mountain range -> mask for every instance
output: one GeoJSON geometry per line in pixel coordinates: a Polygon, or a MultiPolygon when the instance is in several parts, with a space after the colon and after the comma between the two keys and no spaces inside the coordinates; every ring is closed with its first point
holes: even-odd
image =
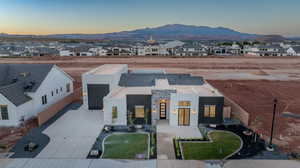
{"type": "Polygon", "coordinates": [[[245,33],[239,32],[229,28],[221,27],[196,26],[192,25],[171,24],[152,28],[146,28],[129,31],[124,31],[111,33],[97,34],[62,34],[40,35],[23,35],[3,34],[5,33],[0,34],[0,37],[9,37],[44,38],[48,38],[71,39],[97,39],[104,40],[102,39],[117,40],[142,40],[149,39],[150,36],[154,36],[152,37],[159,40],[239,40],[256,39],[263,36],[262,35],[245,33]]]}

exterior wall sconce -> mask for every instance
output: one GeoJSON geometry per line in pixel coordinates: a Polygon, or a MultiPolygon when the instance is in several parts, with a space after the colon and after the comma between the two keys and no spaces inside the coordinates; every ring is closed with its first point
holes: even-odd
{"type": "Polygon", "coordinates": [[[88,93],[84,92],[83,91],[82,96],[87,96],[87,94],[88,93]]]}
{"type": "Polygon", "coordinates": [[[175,109],[171,112],[174,114],[177,114],[177,111],[179,110],[175,109]]]}
{"type": "Polygon", "coordinates": [[[154,108],[152,111],[152,113],[156,113],[157,112],[154,108]]]}
{"type": "Polygon", "coordinates": [[[196,114],[197,113],[195,109],[192,109],[191,112],[192,114],[196,114]]]}

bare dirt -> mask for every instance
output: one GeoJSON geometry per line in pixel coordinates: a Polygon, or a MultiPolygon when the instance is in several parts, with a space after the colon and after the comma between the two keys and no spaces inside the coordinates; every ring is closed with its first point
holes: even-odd
{"type": "Polygon", "coordinates": [[[36,128],[38,125],[37,119],[35,118],[30,120],[29,120],[21,127],[0,127],[0,153],[5,153],[9,151],[17,142],[19,140],[25,135],[33,128],[36,128]]]}
{"type": "Polygon", "coordinates": [[[275,137],[274,142],[282,147],[285,151],[294,151],[300,152],[300,119],[286,118],[282,116],[282,112],[290,112],[296,114],[300,114],[300,81],[278,81],[256,80],[232,80],[220,81],[210,80],[212,81],[207,81],[219,90],[228,97],[233,100],[247,111],[250,115],[250,127],[266,137],[266,138],[270,136],[270,134],[273,112],[273,101],[276,97],[278,101],[276,113],[276,118],[274,136],[275,137]]]}

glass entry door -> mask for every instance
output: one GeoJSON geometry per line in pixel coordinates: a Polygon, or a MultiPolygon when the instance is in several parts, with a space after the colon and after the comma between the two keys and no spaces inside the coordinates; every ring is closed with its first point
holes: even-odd
{"type": "Polygon", "coordinates": [[[178,125],[181,126],[189,126],[190,124],[190,109],[188,108],[179,108],[178,111],[178,125]]]}
{"type": "Polygon", "coordinates": [[[160,105],[160,119],[166,119],[166,102],[161,102],[160,105]]]}

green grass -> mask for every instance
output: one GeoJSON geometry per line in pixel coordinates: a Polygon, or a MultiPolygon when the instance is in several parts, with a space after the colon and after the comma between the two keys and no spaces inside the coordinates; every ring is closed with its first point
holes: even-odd
{"type": "Polygon", "coordinates": [[[136,158],[136,154],[145,154],[146,157],[148,157],[148,135],[146,134],[115,134],[108,137],[107,137],[104,143],[104,151],[103,158],[120,159],[134,159],[136,158]]]}
{"type": "Polygon", "coordinates": [[[182,144],[184,159],[189,160],[216,160],[223,159],[234,152],[240,147],[241,143],[240,139],[232,133],[228,132],[222,132],[217,131],[213,132],[210,132],[209,134],[213,141],[213,142],[192,143],[188,142],[183,142],[182,144]]]}

